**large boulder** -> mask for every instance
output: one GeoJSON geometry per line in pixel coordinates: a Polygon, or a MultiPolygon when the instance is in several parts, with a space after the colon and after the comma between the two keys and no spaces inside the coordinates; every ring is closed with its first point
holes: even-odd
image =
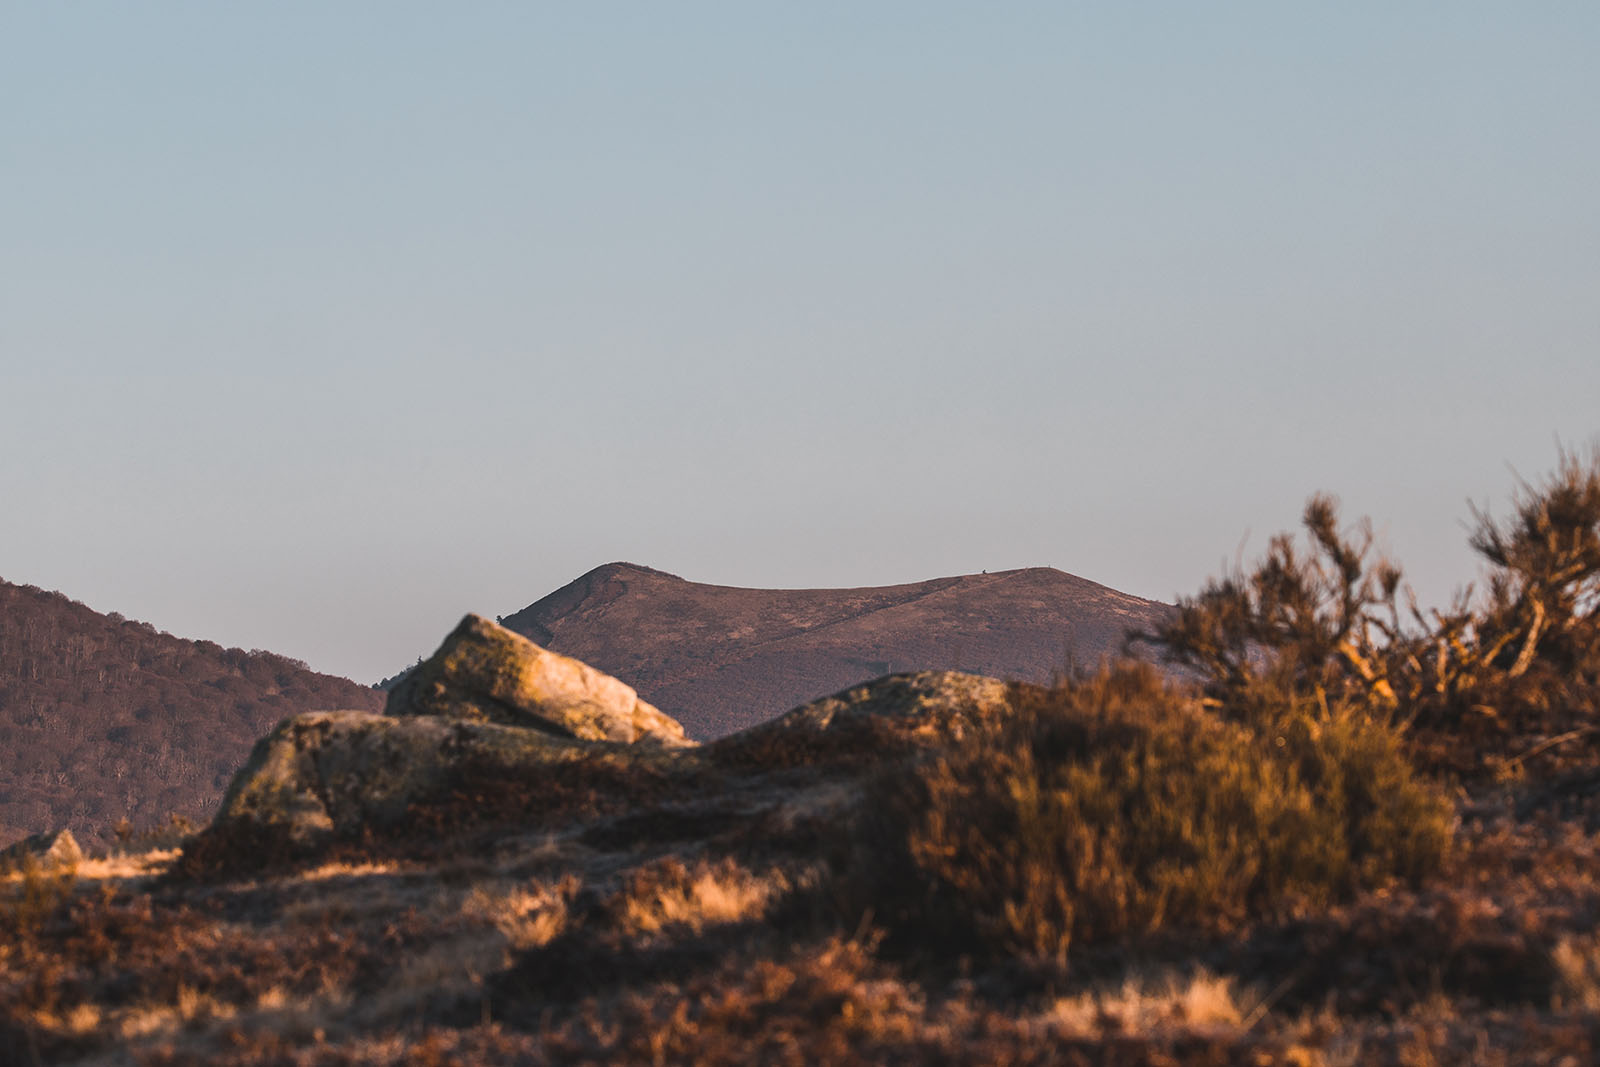
{"type": "Polygon", "coordinates": [[[386,715],[349,711],[312,712],[286,720],[259,742],[229,788],[207,839],[250,842],[266,850],[313,848],[330,839],[399,824],[413,805],[472,788],[475,782],[512,782],[536,793],[557,766],[583,761],[595,768],[621,768],[621,775],[676,759],[693,746],[678,723],[641,700],[631,687],[574,659],[553,653],[486,619],[469,614],[435,653],[390,692],[386,715]]]}
{"type": "Polygon", "coordinates": [[[312,846],[335,835],[355,832],[366,826],[381,827],[400,821],[411,803],[438,793],[467,769],[522,776],[532,780],[556,764],[585,757],[598,746],[540,730],[431,716],[397,718],[356,711],[305,713],[285,721],[258,743],[230,786],[212,828],[251,826],[290,846],[312,846]]]}
{"type": "Polygon", "coordinates": [[[432,657],[410,672],[390,693],[385,713],[398,717],[425,716],[526,727],[576,739],[676,747],[689,744],[681,724],[641,699],[630,686],[575,659],[550,651],[484,617],[468,614],[432,657]]]}
{"type": "Polygon", "coordinates": [[[1014,684],[990,677],[951,671],[921,671],[884,676],[814,701],[767,722],[709,743],[702,750],[707,758],[722,764],[775,767],[839,763],[878,762],[910,750],[962,742],[983,722],[1008,713],[1014,684]]]}

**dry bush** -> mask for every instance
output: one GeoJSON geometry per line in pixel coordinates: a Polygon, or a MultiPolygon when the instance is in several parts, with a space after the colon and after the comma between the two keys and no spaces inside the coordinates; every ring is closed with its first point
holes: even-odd
{"type": "Polygon", "coordinates": [[[1451,810],[1438,792],[1414,779],[1393,729],[1353,708],[1291,699],[1252,725],[1219,718],[1145,666],[1125,665],[1044,693],[1020,689],[1013,712],[958,750],[888,771],[874,783],[864,807],[846,897],[850,909],[874,909],[879,920],[928,948],[962,947],[1060,959],[1074,942],[1100,942],[1168,927],[1220,928],[1271,911],[1288,901],[1321,903],[1394,877],[1417,878],[1436,868],[1450,844],[1451,810]]]}
{"type": "Polygon", "coordinates": [[[202,830],[201,824],[178,812],[169,812],[165,819],[143,829],[138,829],[126,818],[120,819],[112,826],[112,833],[119,848],[125,851],[143,851],[179,849],[202,830]]]}
{"type": "Polygon", "coordinates": [[[23,855],[12,870],[0,870],[0,938],[21,939],[32,934],[70,899],[77,874],[77,864],[43,864],[33,855],[23,855]]]}
{"type": "Polygon", "coordinates": [[[1303,551],[1287,533],[1273,538],[1262,562],[1208,583],[1196,597],[1180,599],[1173,621],[1132,640],[1156,645],[1167,659],[1197,673],[1215,705],[1228,714],[1248,713],[1256,704],[1250,691],[1261,688],[1356,702],[1414,729],[1413,753],[1427,768],[1468,776],[1524,772],[1535,758],[1545,768],[1593,756],[1600,691],[1600,449],[1584,459],[1563,450],[1556,471],[1538,484],[1523,484],[1513,501],[1513,516],[1502,522],[1479,510],[1470,543],[1488,567],[1487,589],[1476,597],[1469,586],[1448,610],[1422,611],[1407,592],[1407,607],[1400,608],[1401,572],[1397,565],[1372,553],[1371,526],[1363,521],[1352,536],[1341,532],[1334,498],[1314,495],[1302,516],[1310,547],[1303,551]]]}
{"type": "Polygon", "coordinates": [[[1592,934],[1585,936],[1567,936],[1559,940],[1552,952],[1551,957],[1557,980],[1557,1000],[1560,1005],[1568,1005],[1589,1013],[1600,1012],[1600,941],[1592,934]]]}
{"type": "Polygon", "coordinates": [[[580,881],[575,875],[569,874],[554,884],[522,883],[498,890],[489,885],[478,886],[469,892],[463,906],[463,913],[493,926],[502,934],[510,948],[521,952],[547,944],[566,930],[571,918],[571,903],[580,888],[580,881]]]}
{"type": "Polygon", "coordinates": [[[1364,695],[1384,705],[1396,700],[1384,651],[1399,635],[1401,623],[1396,603],[1402,572],[1392,561],[1373,555],[1371,526],[1363,522],[1353,538],[1339,532],[1337,500],[1321,493],[1309,499],[1302,519],[1310,540],[1309,550],[1302,550],[1288,533],[1271,538],[1266,556],[1252,571],[1231,573],[1210,581],[1194,598],[1180,598],[1174,618],[1156,631],[1133,634],[1132,641],[1158,645],[1167,659],[1198,672],[1213,698],[1224,702],[1266,679],[1300,690],[1364,695]]]}
{"type": "Polygon", "coordinates": [[[578,1011],[554,1018],[538,1013],[509,1021],[512,1030],[463,1036],[458,1055],[475,1046],[484,1061],[575,1063],[812,1064],[1067,1064],[1082,1067],[1222,1067],[1233,1064],[1309,1064],[1305,1053],[1242,1027],[1225,983],[1202,977],[1164,987],[1134,987],[1054,1001],[1038,1013],[1010,1011],[958,986],[945,996],[912,980],[861,941],[834,937],[755,958],[737,953],[687,980],[654,984],[622,997],[590,999],[578,1011]],[[513,1044],[516,1029],[535,1035],[534,1043],[513,1044]]]}
{"type": "Polygon", "coordinates": [[[326,849],[292,841],[279,827],[238,819],[215,822],[185,841],[181,852],[166,872],[165,879],[177,883],[244,876],[266,871],[286,873],[308,866],[325,857],[326,849]]]}

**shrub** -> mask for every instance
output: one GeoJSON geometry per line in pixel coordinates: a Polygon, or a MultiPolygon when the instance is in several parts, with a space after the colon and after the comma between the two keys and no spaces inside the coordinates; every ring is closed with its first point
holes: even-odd
{"type": "Polygon", "coordinates": [[[1447,610],[1422,611],[1407,590],[1405,611],[1400,608],[1400,567],[1372,553],[1371,526],[1363,521],[1353,536],[1340,533],[1336,500],[1321,494],[1310,499],[1303,516],[1310,549],[1302,549],[1285,533],[1271,539],[1266,557],[1252,568],[1209,582],[1196,597],[1180,599],[1173,621],[1131,640],[1150,643],[1198,676],[1214,706],[1235,714],[1253,707],[1252,688],[1287,689],[1298,697],[1353,701],[1418,731],[1412,750],[1432,768],[1468,775],[1517,769],[1533,756],[1552,764],[1555,745],[1594,736],[1600,678],[1600,455],[1600,449],[1585,459],[1563,451],[1556,471],[1541,482],[1520,487],[1509,519],[1501,521],[1478,509],[1470,544],[1488,566],[1486,589],[1476,597],[1469,585],[1447,610]]]}
{"type": "Polygon", "coordinates": [[[1308,702],[1285,691],[1274,708],[1263,698],[1251,724],[1211,715],[1196,699],[1143,666],[1126,665],[1047,691],[1017,689],[1014,709],[961,748],[887,772],[873,785],[862,817],[852,901],[878,909],[876,918],[896,933],[984,950],[1063,958],[1069,946],[1175,927],[1221,929],[1292,902],[1323,903],[1395,877],[1416,878],[1438,867],[1450,840],[1452,811],[1437,790],[1414,779],[1393,729],[1354,706],[1308,702]]]}
{"type": "Polygon", "coordinates": [[[23,855],[11,869],[0,868],[0,935],[8,939],[20,939],[32,934],[70,899],[76,880],[77,864],[43,864],[33,855],[23,855]]]}

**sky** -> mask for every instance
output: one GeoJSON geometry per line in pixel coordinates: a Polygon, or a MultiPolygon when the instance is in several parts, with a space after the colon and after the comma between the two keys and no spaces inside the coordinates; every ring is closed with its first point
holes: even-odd
{"type": "Polygon", "coordinates": [[[1053,566],[1129,592],[1170,602],[1294,525],[1309,493],[1337,493],[1350,520],[1366,514],[1427,605],[1479,576],[1465,541],[1473,503],[1503,511],[1514,486],[1600,438],[1600,6],[1572,3],[699,3],[81,3],[0,5],[0,573],[185,636],[280,652],[365,683],[430,653],[464,611],[508,615],[601,563],[625,559],[712,584],[797,587],[878,585],[1025,566],[1053,566]]]}

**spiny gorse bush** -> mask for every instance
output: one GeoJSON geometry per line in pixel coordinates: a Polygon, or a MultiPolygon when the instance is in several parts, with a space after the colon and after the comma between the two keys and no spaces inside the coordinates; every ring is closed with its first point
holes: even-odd
{"type": "Polygon", "coordinates": [[[862,842],[853,861],[862,897],[882,923],[909,942],[1062,959],[1070,946],[1177,927],[1221,929],[1292,903],[1320,904],[1396,877],[1417,878],[1437,868],[1449,845],[1452,814],[1441,794],[1413,776],[1393,727],[1353,705],[1301,699],[1289,693],[1247,722],[1220,717],[1145,665],[1125,665],[1048,690],[1017,687],[1013,710],[957,749],[886,772],[874,783],[862,815],[862,842]]]}
{"type": "Polygon", "coordinates": [[[1402,584],[1400,567],[1372,551],[1371,525],[1362,521],[1351,534],[1340,530],[1336,500],[1323,494],[1312,497],[1304,511],[1305,548],[1285,533],[1274,538],[1257,565],[1210,581],[1195,597],[1181,598],[1172,622],[1133,639],[1156,645],[1167,659],[1197,674],[1214,709],[1244,719],[1284,690],[1299,698],[1353,702],[1416,731],[1413,748],[1432,768],[1469,775],[1506,771],[1553,744],[1596,734],[1600,684],[1600,449],[1585,458],[1563,451],[1556,470],[1540,482],[1522,484],[1506,521],[1479,510],[1470,542],[1488,572],[1481,592],[1468,586],[1448,609],[1423,611],[1402,584]]]}

